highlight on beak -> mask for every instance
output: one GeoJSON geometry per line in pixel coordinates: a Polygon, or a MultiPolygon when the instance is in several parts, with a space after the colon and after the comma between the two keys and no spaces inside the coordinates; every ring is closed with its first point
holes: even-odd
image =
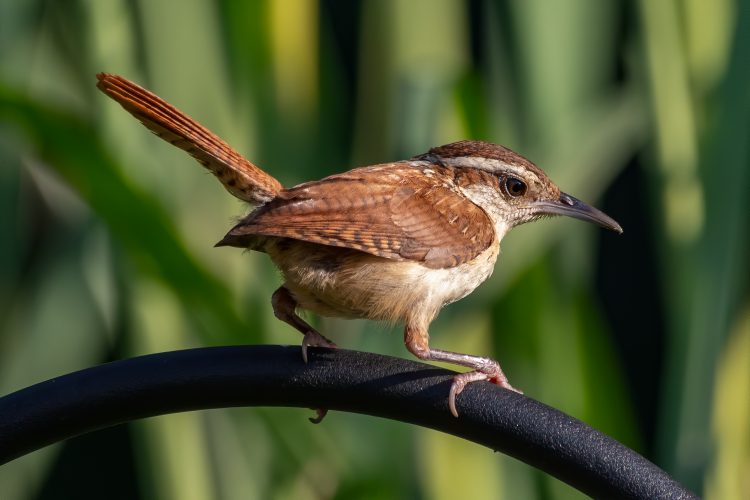
{"type": "Polygon", "coordinates": [[[567,216],[597,224],[606,229],[622,234],[623,231],[621,227],[616,221],[599,210],[572,196],[565,193],[561,193],[559,199],[554,201],[542,201],[535,203],[535,208],[539,214],[548,215],[558,215],[567,216]]]}

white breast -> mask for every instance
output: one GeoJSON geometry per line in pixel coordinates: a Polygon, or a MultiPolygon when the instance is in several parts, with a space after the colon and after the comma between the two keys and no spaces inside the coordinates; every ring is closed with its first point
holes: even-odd
{"type": "Polygon", "coordinates": [[[499,252],[499,244],[496,240],[491,246],[471,262],[447,269],[432,269],[415,262],[394,261],[355,251],[309,244],[286,246],[269,246],[268,253],[284,274],[286,287],[290,290],[302,308],[322,315],[398,322],[415,321],[429,323],[444,305],[457,301],[470,293],[491,275],[499,252]]]}

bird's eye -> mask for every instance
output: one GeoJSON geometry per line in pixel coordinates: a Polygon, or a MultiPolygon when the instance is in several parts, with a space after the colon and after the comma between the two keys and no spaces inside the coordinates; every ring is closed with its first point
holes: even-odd
{"type": "Polygon", "coordinates": [[[505,189],[508,194],[513,197],[519,197],[524,195],[527,191],[527,187],[525,183],[519,179],[512,177],[508,177],[505,181],[505,189]]]}

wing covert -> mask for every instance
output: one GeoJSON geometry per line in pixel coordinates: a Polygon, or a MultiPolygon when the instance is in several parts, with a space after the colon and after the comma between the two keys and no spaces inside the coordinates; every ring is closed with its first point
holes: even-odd
{"type": "Polygon", "coordinates": [[[230,231],[219,245],[248,247],[256,236],[274,236],[291,238],[320,244],[354,249],[389,259],[421,262],[432,268],[452,267],[471,260],[491,245],[495,237],[493,225],[485,212],[449,185],[437,185],[418,168],[389,164],[358,169],[318,181],[304,184],[281,192],[278,197],[252,213],[230,231]]]}

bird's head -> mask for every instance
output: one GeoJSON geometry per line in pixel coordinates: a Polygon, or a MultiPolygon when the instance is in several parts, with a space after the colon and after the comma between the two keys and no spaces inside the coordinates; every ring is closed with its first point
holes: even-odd
{"type": "Polygon", "coordinates": [[[599,210],[560,190],[541,169],[520,155],[502,146],[482,141],[461,141],[433,148],[427,153],[414,159],[429,161],[454,170],[454,177],[460,189],[473,201],[485,210],[494,221],[500,237],[512,227],[545,217],[563,215],[594,223],[621,234],[623,229],[617,222],[599,210]]]}

